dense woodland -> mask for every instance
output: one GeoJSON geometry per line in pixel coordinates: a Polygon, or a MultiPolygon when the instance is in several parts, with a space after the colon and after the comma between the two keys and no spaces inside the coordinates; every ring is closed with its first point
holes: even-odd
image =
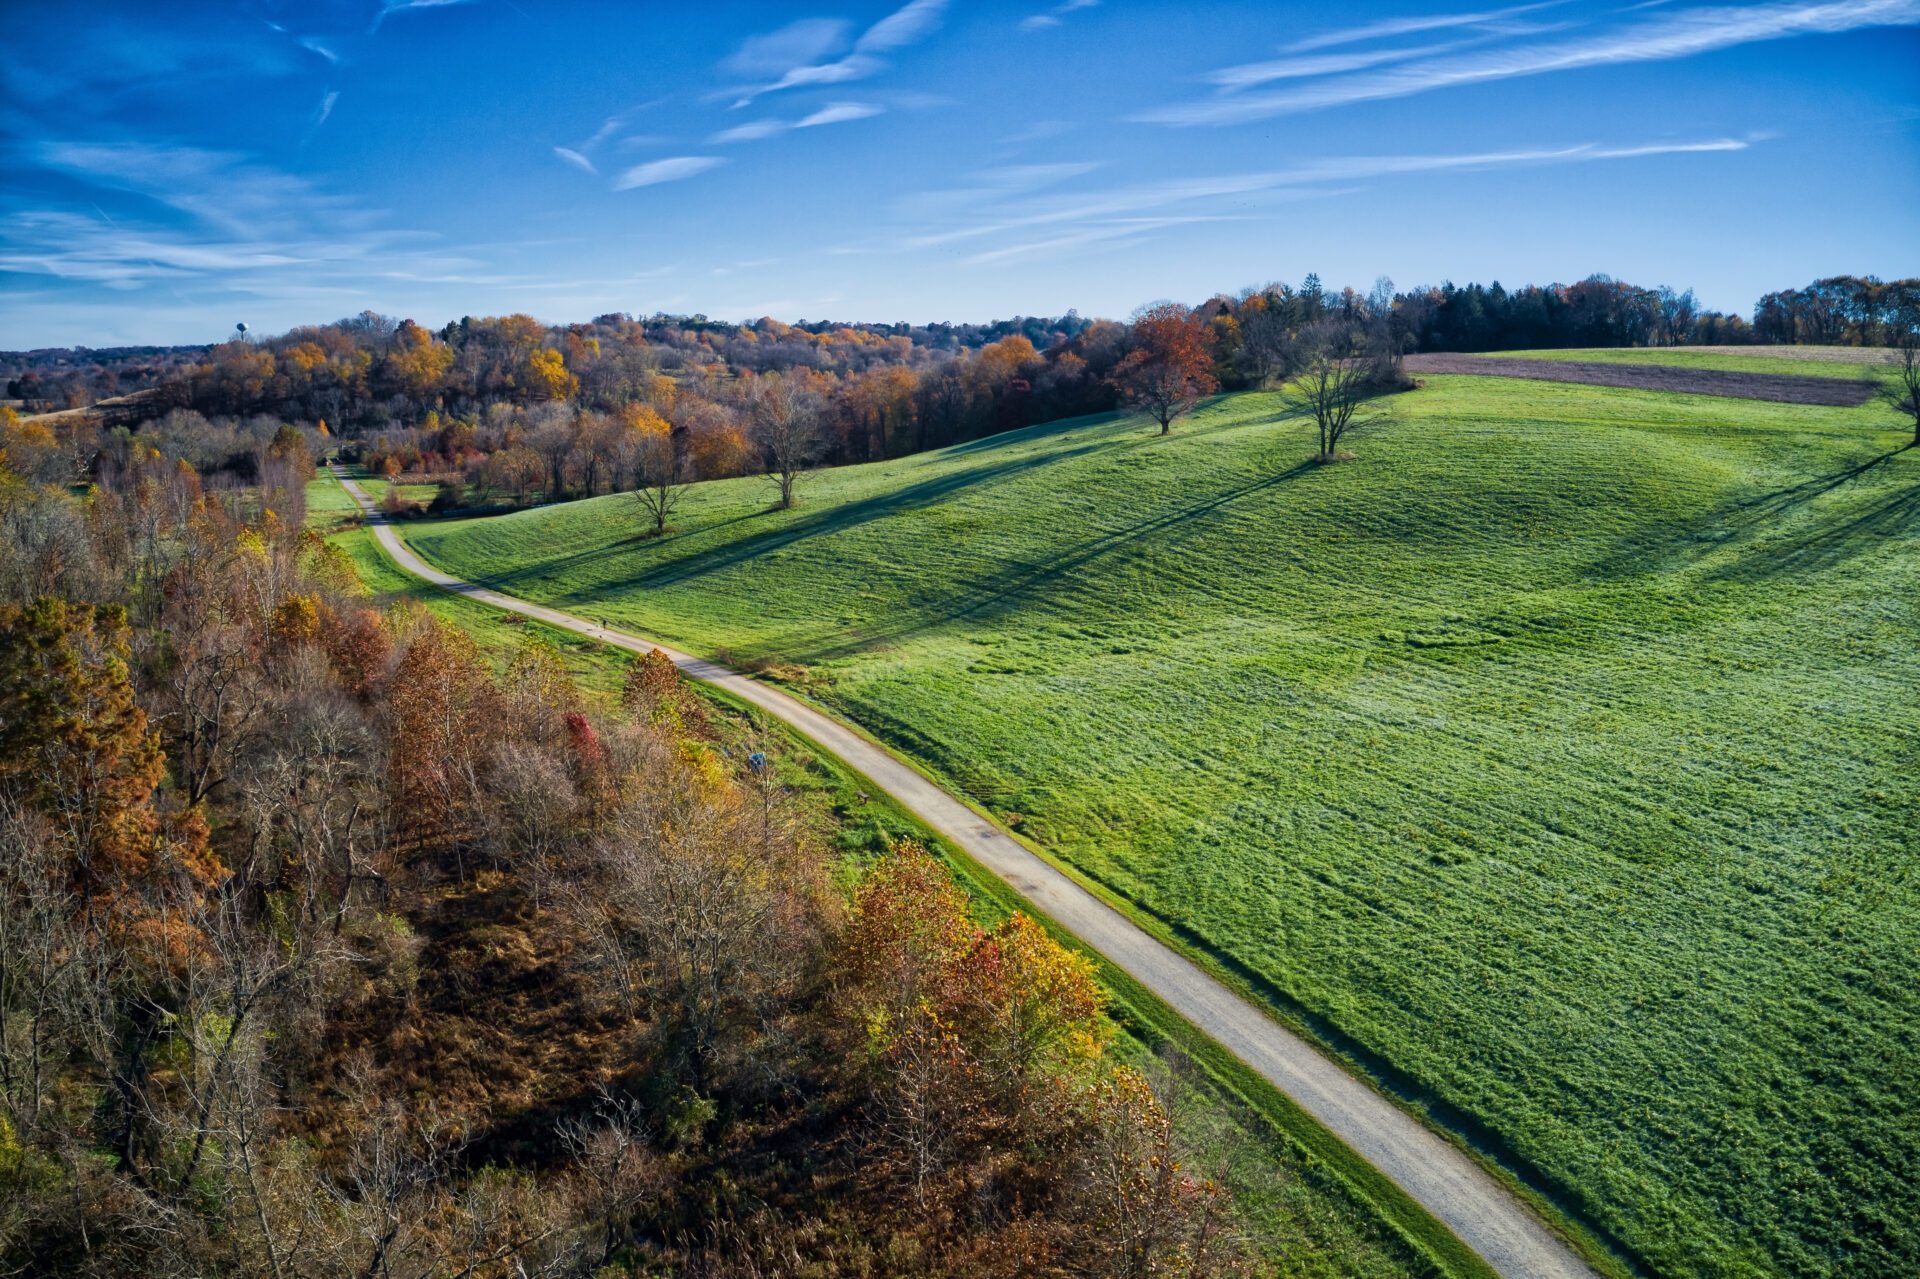
{"type": "Polygon", "coordinates": [[[89,459],[14,423],[0,465],[0,1270],[38,1276],[1068,1275],[1206,1274],[1239,1269],[1243,1252],[1226,1192],[1183,1162],[1167,1114],[1141,1076],[1117,1062],[1093,969],[1020,915],[983,930],[942,862],[908,841],[850,854],[835,825],[795,806],[776,741],[693,693],[659,653],[632,663],[617,703],[581,694],[553,646],[529,637],[500,673],[471,638],[414,606],[380,607],[365,595],[345,554],[302,530],[302,492],[314,469],[305,432],[255,419],[219,425],[192,415],[99,443],[89,459]]]}
{"type": "Polygon", "coordinates": [[[432,484],[438,508],[547,501],[618,491],[653,492],[643,505],[661,528],[683,483],[765,471],[780,480],[780,500],[791,501],[793,475],[809,467],[896,457],[1053,419],[1132,404],[1166,420],[1210,390],[1256,387],[1296,377],[1324,358],[1361,365],[1374,386],[1400,382],[1397,361],[1407,352],[1747,343],[1883,343],[1920,325],[1920,282],[1837,277],[1762,298],[1751,320],[1700,310],[1692,295],[1593,277],[1573,285],[1504,290],[1500,285],[1331,292],[1311,275],[1300,287],[1273,285],[1187,307],[1160,303],[1123,324],[1068,315],[972,325],[724,323],[696,317],[602,315],[589,323],[549,326],[523,315],[461,320],[436,331],[373,314],[257,340],[194,348],[29,353],[0,359],[21,410],[54,411],[121,397],[68,427],[84,437],[68,447],[113,470],[153,448],[219,482],[250,482],[274,430],[291,423],[313,451],[341,446],[380,473],[432,484]]]}

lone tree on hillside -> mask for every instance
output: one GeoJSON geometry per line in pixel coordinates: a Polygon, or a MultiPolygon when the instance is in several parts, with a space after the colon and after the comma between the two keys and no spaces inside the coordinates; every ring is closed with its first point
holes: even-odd
{"type": "Polygon", "coordinates": [[[1908,329],[1899,334],[1895,342],[1900,358],[1897,368],[1899,377],[1894,393],[1897,408],[1913,417],[1915,428],[1914,441],[1909,447],[1920,448],[1920,331],[1908,329]]]}
{"type": "Polygon", "coordinates": [[[1329,346],[1317,352],[1293,384],[1292,397],[1313,415],[1318,430],[1319,449],[1314,460],[1326,462],[1338,460],[1338,448],[1342,439],[1360,425],[1355,418],[1369,374],[1366,362],[1329,346]]]}
{"type": "Polygon", "coordinates": [[[1120,362],[1111,380],[1127,404],[1146,409],[1160,424],[1162,436],[1169,433],[1172,420],[1191,411],[1199,399],[1215,391],[1218,385],[1211,373],[1205,326],[1188,307],[1166,301],[1144,309],[1134,317],[1133,331],[1137,346],[1120,362]]]}
{"type": "Polygon", "coordinates": [[[632,461],[635,497],[653,523],[648,536],[657,537],[666,532],[666,523],[688,487],[688,464],[685,452],[674,438],[670,424],[650,409],[633,415],[632,461]]]}
{"type": "Polygon", "coordinates": [[[819,397],[802,380],[798,372],[767,378],[754,394],[751,435],[754,443],[761,449],[769,478],[778,484],[781,510],[791,508],[794,503],[794,488],[798,475],[813,463],[821,448],[819,397]]]}

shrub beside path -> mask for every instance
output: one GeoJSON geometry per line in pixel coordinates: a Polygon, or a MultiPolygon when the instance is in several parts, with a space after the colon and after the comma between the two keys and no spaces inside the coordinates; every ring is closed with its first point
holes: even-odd
{"type": "Polygon", "coordinates": [[[1046,915],[1135,979],[1308,1112],[1442,1222],[1506,1279],[1594,1279],[1595,1272],[1510,1192],[1471,1159],[1176,952],[1170,949],[890,752],[807,704],[739,672],[553,609],[481,588],[433,569],[402,542],[362,489],[335,469],[335,476],[362,507],[380,544],[403,569],[449,591],[638,653],[659,647],[683,673],[773,714],[860,773],[1012,887],[1046,915]]]}

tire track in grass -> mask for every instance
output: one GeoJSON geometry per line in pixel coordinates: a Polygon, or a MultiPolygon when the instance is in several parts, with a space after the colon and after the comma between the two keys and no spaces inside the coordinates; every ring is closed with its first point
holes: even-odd
{"type": "Polygon", "coordinates": [[[431,567],[404,544],[358,486],[335,469],[334,475],[362,507],[380,544],[402,568],[446,590],[638,653],[660,647],[687,676],[711,684],[781,719],[873,782],[1013,888],[1028,901],[1166,1003],[1311,1115],[1439,1220],[1505,1279],[1594,1279],[1595,1272],[1513,1195],[1479,1165],[1192,963],[1154,938],[897,757],[812,707],[741,673],[571,615],[468,584],[431,567]]]}

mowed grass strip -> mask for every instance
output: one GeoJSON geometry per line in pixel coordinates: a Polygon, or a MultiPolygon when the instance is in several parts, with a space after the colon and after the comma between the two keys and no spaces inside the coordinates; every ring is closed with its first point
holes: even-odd
{"type": "Polygon", "coordinates": [[[1408,355],[1404,371],[1413,376],[1472,375],[1556,381],[1668,393],[1699,394],[1797,404],[1856,408],[1873,400],[1881,388],[1872,378],[1778,375],[1647,362],[1548,360],[1474,354],[1430,354],[1408,355]]]}
{"type": "Polygon", "coordinates": [[[1129,421],[1083,420],[808,479],[797,510],[769,512],[764,480],[700,485],[667,538],[650,541],[628,496],[405,530],[447,572],[708,652],[779,663],[790,683],[911,754],[1228,970],[1290,1017],[1660,1274],[1900,1275],[1920,1271],[1920,999],[1915,992],[1920,720],[1920,461],[1889,408],[1815,408],[1551,383],[1439,377],[1388,402],[1349,464],[1314,468],[1306,426],[1271,395],[1218,400],[1166,440],[1129,421]]]}
{"type": "Polygon", "coordinates": [[[1494,358],[1523,358],[1554,361],[1618,363],[1806,377],[1874,379],[1891,386],[1894,376],[1894,354],[1886,349],[1845,347],[1753,348],[1748,352],[1735,348],[1662,347],[1658,348],[1609,348],[1486,352],[1494,358]]]}

